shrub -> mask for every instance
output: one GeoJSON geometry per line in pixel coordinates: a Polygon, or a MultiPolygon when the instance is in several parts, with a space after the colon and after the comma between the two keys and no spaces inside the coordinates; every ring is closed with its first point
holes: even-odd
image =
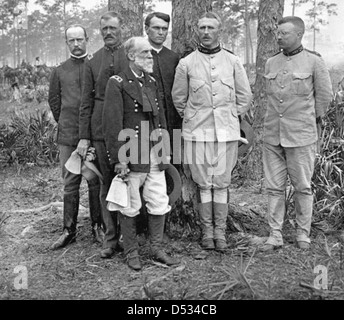
{"type": "Polygon", "coordinates": [[[321,153],[317,155],[314,174],[312,180],[313,190],[315,198],[314,205],[314,226],[324,231],[336,231],[343,227],[344,218],[343,214],[344,206],[344,183],[343,179],[344,161],[344,103],[339,103],[333,100],[324,119],[321,136],[322,148],[321,153]]]}
{"type": "Polygon", "coordinates": [[[32,163],[40,165],[50,165],[58,161],[58,148],[55,142],[55,136],[57,128],[57,125],[51,122],[48,112],[44,111],[36,110],[36,112],[31,114],[17,113],[11,118],[11,123],[8,125],[3,125],[0,130],[0,142],[2,141],[3,146],[0,153],[0,161],[2,165],[6,165],[15,163],[22,164],[32,163]]]}

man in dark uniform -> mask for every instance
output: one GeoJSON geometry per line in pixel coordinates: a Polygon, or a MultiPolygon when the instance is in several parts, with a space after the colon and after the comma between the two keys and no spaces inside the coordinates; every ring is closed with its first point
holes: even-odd
{"type": "Polygon", "coordinates": [[[129,68],[110,78],[106,90],[103,113],[103,130],[105,141],[109,156],[110,163],[114,165],[114,171],[121,176],[126,178],[130,192],[129,198],[130,204],[127,208],[121,208],[120,221],[123,238],[124,251],[129,267],[139,271],[142,267],[138,253],[136,233],[136,220],[142,205],[140,193],[140,188],[143,187],[142,196],[146,203],[148,215],[148,225],[150,236],[152,258],[168,265],[179,264],[177,260],[170,257],[163,251],[162,245],[165,216],[171,209],[168,196],[164,170],[168,167],[170,159],[169,144],[164,109],[157,94],[157,88],[154,78],[149,75],[152,71],[153,64],[150,43],[142,37],[133,37],[123,45],[129,61],[129,68]],[[126,153],[125,148],[129,148],[126,153]]]}
{"type": "Polygon", "coordinates": [[[113,255],[118,244],[117,219],[117,212],[110,212],[106,206],[106,198],[113,176],[113,171],[110,165],[104,142],[102,131],[102,114],[106,84],[108,80],[111,76],[120,72],[128,63],[123,50],[122,43],[121,28],[123,20],[121,16],[114,12],[110,11],[100,18],[100,30],[104,40],[105,46],[96,52],[91,59],[86,60],[82,100],[80,108],[80,119],[78,153],[85,157],[87,150],[91,143],[95,146],[99,169],[103,176],[104,182],[101,186],[101,200],[103,219],[105,227],[105,237],[101,254],[101,258],[109,258],[113,255]]]}
{"type": "MultiPolygon", "coordinates": [[[[62,169],[62,176],[64,180],[64,228],[63,233],[57,241],[50,248],[54,250],[63,247],[75,240],[77,219],[79,204],[79,192],[82,176],[70,172],[65,168],[65,164],[77,146],[79,139],[79,109],[81,98],[82,82],[84,70],[84,61],[87,56],[86,47],[88,39],[85,28],[76,24],[66,29],[65,34],[67,44],[71,53],[71,57],[55,69],[53,70],[50,81],[49,94],[48,102],[53,114],[55,120],[58,124],[58,134],[57,141],[59,145],[60,157],[60,162],[62,169]]],[[[94,237],[97,242],[102,242],[104,234],[101,228],[101,211],[99,195],[100,191],[100,185],[98,177],[96,177],[88,181],[88,185],[89,205],[94,237]]]]}
{"type": "Polygon", "coordinates": [[[164,105],[168,131],[170,135],[171,143],[173,136],[173,129],[181,129],[182,120],[175,108],[173,104],[171,93],[175,73],[175,69],[178,64],[179,60],[178,54],[165,47],[164,43],[168,34],[168,30],[170,21],[170,15],[159,12],[155,12],[148,15],[145,20],[145,30],[148,36],[149,43],[151,44],[154,64],[153,65],[153,71],[152,75],[156,79],[158,86],[160,99],[161,99],[164,105]]]}

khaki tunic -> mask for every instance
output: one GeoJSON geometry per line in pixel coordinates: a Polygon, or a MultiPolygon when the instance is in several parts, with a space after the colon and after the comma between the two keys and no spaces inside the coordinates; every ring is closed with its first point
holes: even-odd
{"type": "Polygon", "coordinates": [[[268,98],[268,102],[264,126],[264,141],[272,145],[277,145],[281,144],[284,147],[298,147],[312,144],[318,140],[316,122],[316,118],[324,115],[332,97],[332,88],[329,73],[323,60],[318,54],[305,50],[293,56],[285,56],[282,52],[267,60],[265,71],[266,87],[268,98]]]}
{"type": "Polygon", "coordinates": [[[206,54],[202,53],[197,50],[180,60],[176,70],[175,78],[172,90],[172,96],[175,107],[180,115],[183,119],[182,129],[184,140],[191,140],[197,138],[197,141],[217,141],[221,142],[232,141],[237,141],[240,137],[240,126],[238,116],[244,114],[249,108],[252,97],[250,86],[246,73],[238,57],[237,57],[223,48],[220,52],[213,54],[206,54]]]}

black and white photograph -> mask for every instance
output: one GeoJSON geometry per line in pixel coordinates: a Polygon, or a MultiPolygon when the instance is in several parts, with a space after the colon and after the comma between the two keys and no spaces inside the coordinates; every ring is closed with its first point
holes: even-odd
{"type": "Polygon", "coordinates": [[[53,301],[59,300],[114,301],[117,316],[147,316],[155,318],[187,316],[227,316],[230,301],[295,301],[344,300],[344,1],[337,0],[0,0],[0,301],[28,300],[53,301]]]}

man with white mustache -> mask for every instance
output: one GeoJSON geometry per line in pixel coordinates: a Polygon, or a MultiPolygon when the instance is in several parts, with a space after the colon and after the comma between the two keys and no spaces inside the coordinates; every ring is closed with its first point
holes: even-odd
{"type": "Polygon", "coordinates": [[[164,169],[168,168],[170,160],[169,144],[170,145],[163,105],[159,98],[157,85],[155,79],[149,75],[153,70],[153,60],[150,43],[144,37],[132,37],[124,45],[125,53],[129,61],[129,68],[110,78],[106,87],[102,122],[103,134],[111,165],[114,165],[114,172],[125,179],[130,189],[129,206],[120,210],[120,222],[123,239],[124,252],[129,267],[135,270],[141,270],[142,266],[139,257],[136,233],[136,219],[142,206],[140,194],[140,189],[143,185],[142,196],[146,203],[148,215],[148,227],[150,235],[152,259],[167,265],[179,264],[178,260],[172,258],[163,251],[162,246],[165,216],[171,209],[168,196],[164,169]],[[125,148],[129,148],[129,150],[122,152],[125,148]]]}

